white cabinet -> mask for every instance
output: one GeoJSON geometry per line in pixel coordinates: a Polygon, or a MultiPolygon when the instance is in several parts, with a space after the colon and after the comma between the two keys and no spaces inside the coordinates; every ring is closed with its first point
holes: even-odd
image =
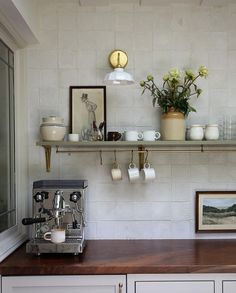
{"type": "Polygon", "coordinates": [[[229,280],[223,280],[222,286],[223,284],[223,288],[222,292],[227,293],[235,293],[236,291],[236,279],[235,281],[229,280]]]}
{"type": "Polygon", "coordinates": [[[169,280],[171,281],[165,281],[143,282],[136,282],[135,292],[138,293],[157,293],[155,292],[162,293],[190,293],[188,292],[195,293],[214,293],[214,281],[205,281],[207,282],[199,281],[175,281],[169,280]]]}
{"type": "Polygon", "coordinates": [[[101,276],[32,276],[2,277],[2,293],[43,293],[41,292],[49,293],[47,292],[54,293],[126,293],[126,277],[121,275],[117,276],[113,275],[112,276],[106,275],[101,276]]]}
{"type": "MultiPolygon", "coordinates": [[[[236,274],[190,274],[134,274],[128,275],[127,280],[127,289],[128,293],[222,293],[222,284],[222,280],[236,280],[236,274]]],[[[236,293],[236,285],[233,291],[223,291],[225,293],[236,293]]]]}
{"type": "Polygon", "coordinates": [[[81,275],[67,276],[30,276],[2,277],[2,292],[0,287],[0,293],[83,293],[223,293],[236,293],[236,274],[206,274],[208,273],[194,274],[141,274],[119,275],[89,275],[85,276],[81,275]]]}

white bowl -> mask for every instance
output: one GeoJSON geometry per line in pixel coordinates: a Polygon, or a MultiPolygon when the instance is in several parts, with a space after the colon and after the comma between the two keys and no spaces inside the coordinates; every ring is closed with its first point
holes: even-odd
{"type": "Polygon", "coordinates": [[[66,133],[66,127],[64,126],[46,125],[41,125],[40,128],[40,132],[42,140],[47,141],[63,141],[66,133]]]}
{"type": "Polygon", "coordinates": [[[45,123],[59,124],[63,124],[64,123],[64,119],[60,117],[54,116],[48,116],[50,117],[46,117],[42,118],[42,122],[45,123]]]}

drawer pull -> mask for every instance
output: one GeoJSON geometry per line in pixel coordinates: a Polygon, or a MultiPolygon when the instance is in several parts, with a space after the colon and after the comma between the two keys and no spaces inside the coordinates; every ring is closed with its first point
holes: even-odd
{"type": "Polygon", "coordinates": [[[117,292],[122,293],[123,283],[119,283],[119,291],[117,292]]]}

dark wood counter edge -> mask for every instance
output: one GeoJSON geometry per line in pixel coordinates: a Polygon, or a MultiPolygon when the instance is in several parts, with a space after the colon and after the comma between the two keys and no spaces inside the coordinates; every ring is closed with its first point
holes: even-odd
{"type": "Polygon", "coordinates": [[[31,255],[25,253],[25,245],[18,249],[0,264],[0,275],[4,276],[47,275],[95,275],[132,274],[155,274],[188,273],[236,273],[236,240],[229,239],[205,240],[89,240],[83,255],[78,256],[66,255],[43,255],[39,257],[31,255]]]}
{"type": "Polygon", "coordinates": [[[3,276],[21,276],[56,275],[115,275],[138,274],[187,274],[218,273],[236,273],[236,265],[234,266],[191,266],[187,267],[179,265],[181,266],[160,266],[151,268],[149,267],[130,268],[124,267],[112,267],[100,268],[96,267],[84,268],[70,270],[67,268],[60,267],[60,268],[51,268],[44,267],[40,268],[28,267],[27,270],[20,268],[3,268],[1,274],[3,276]]]}

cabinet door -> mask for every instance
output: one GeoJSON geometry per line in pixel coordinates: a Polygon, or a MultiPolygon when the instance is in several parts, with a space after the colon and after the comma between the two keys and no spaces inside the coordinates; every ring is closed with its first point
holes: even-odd
{"type": "Polygon", "coordinates": [[[231,281],[231,280],[229,281],[223,281],[223,293],[235,293],[236,291],[236,281],[231,281]]]}
{"type": "Polygon", "coordinates": [[[107,276],[102,276],[39,276],[31,277],[33,276],[15,277],[2,277],[2,293],[43,293],[41,292],[49,293],[47,292],[54,293],[126,293],[126,283],[125,276],[107,276]]]}
{"type": "Polygon", "coordinates": [[[141,282],[136,282],[136,288],[135,293],[167,293],[199,293],[199,292],[204,293],[214,293],[214,282],[212,281],[173,281],[169,281],[141,282]]]}

